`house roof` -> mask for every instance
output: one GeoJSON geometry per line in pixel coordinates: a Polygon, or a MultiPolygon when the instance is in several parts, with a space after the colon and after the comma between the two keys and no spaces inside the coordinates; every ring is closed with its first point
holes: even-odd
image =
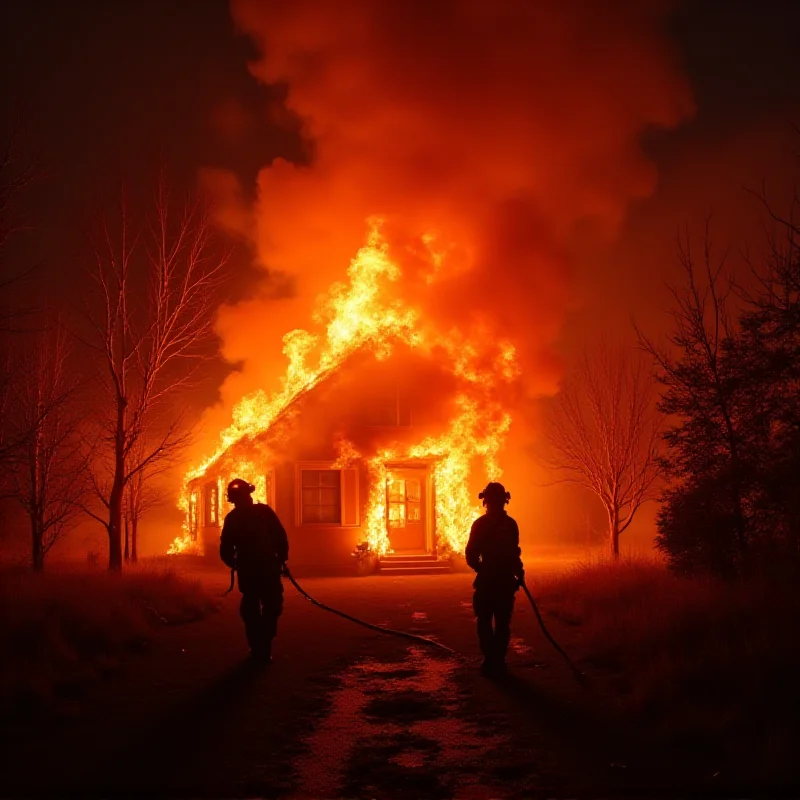
{"type": "Polygon", "coordinates": [[[271,421],[267,427],[251,435],[246,433],[232,443],[211,462],[206,467],[202,474],[189,481],[190,485],[195,484],[207,479],[210,473],[215,473],[229,455],[237,449],[253,445],[258,442],[268,442],[285,425],[312,396],[327,387],[350,366],[365,358],[369,354],[365,347],[350,354],[344,360],[322,372],[314,383],[301,389],[280,411],[271,421]]]}

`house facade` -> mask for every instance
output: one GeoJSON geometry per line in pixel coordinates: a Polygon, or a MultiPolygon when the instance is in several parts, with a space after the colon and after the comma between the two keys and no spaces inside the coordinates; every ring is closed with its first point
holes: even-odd
{"type": "Polygon", "coordinates": [[[223,519],[230,508],[225,498],[227,482],[238,477],[256,485],[255,500],[272,505],[286,529],[290,544],[290,564],[334,570],[353,567],[355,557],[365,552],[446,558],[449,544],[437,534],[437,466],[440,456],[414,452],[416,445],[447,428],[451,413],[448,400],[452,388],[438,370],[418,361],[411,363],[398,356],[380,363],[371,358],[350,364],[294,402],[267,430],[236,442],[201,476],[189,483],[189,532],[210,556],[217,552],[223,519]]]}

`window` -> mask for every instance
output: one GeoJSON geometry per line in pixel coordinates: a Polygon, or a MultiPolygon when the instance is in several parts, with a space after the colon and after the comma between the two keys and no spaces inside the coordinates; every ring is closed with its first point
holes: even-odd
{"type": "Polygon", "coordinates": [[[342,521],[341,510],[341,472],[337,470],[323,470],[301,469],[301,524],[307,524],[322,523],[340,525],[342,521]]]}
{"type": "Polygon", "coordinates": [[[413,479],[399,479],[388,473],[387,478],[388,528],[405,528],[408,523],[418,523],[422,522],[421,513],[421,486],[420,481],[413,479]]]}
{"type": "Polygon", "coordinates": [[[204,523],[206,526],[219,527],[219,491],[218,484],[215,482],[206,485],[204,492],[205,505],[204,510],[204,523]]]}
{"type": "Polygon", "coordinates": [[[394,386],[377,390],[368,397],[364,413],[364,421],[366,425],[377,427],[405,427],[410,426],[411,422],[410,406],[407,397],[394,386]]]}
{"type": "Polygon", "coordinates": [[[295,463],[295,524],[299,526],[325,525],[339,527],[358,527],[361,523],[361,512],[359,500],[360,471],[357,466],[335,470],[333,461],[306,461],[295,463]]]}

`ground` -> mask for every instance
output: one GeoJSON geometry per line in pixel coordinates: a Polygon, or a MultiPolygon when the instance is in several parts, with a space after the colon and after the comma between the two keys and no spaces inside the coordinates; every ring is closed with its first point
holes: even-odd
{"type": "MultiPolygon", "coordinates": [[[[479,676],[469,575],[303,579],[303,588],[321,601],[375,623],[437,639],[462,655],[455,659],[413,642],[377,634],[313,607],[286,582],[286,601],[272,666],[256,668],[249,662],[238,610],[238,592],[222,597],[228,574],[216,569],[203,578],[220,597],[220,610],[202,622],[166,628],[148,653],[137,657],[84,698],[63,704],[54,717],[4,731],[3,795],[329,797],[556,797],[671,794],[682,781],[702,786],[710,776],[688,775],[669,763],[671,759],[629,731],[604,692],[580,686],[542,636],[524,596],[517,599],[508,681],[493,682],[479,676]]],[[[553,623],[553,630],[568,646],[571,633],[553,623]]],[[[528,567],[529,585],[536,587],[536,570],[528,567]]]]}

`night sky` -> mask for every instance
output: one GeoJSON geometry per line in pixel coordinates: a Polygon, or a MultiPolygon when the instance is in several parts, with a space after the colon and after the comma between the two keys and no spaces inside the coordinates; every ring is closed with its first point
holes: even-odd
{"type": "Polygon", "coordinates": [[[100,209],[118,196],[122,184],[148,186],[162,160],[167,164],[174,187],[188,189],[196,185],[198,167],[211,164],[233,168],[252,181],[259,166],[279,155],[297,159],[301,151],[297,137],[270,124],[265,110],[281,96],[257,83],[246,70],[254,51],[245,37],[235,35],[226,2],[97,2],[4,2],[3,7],[3,71],[6,86],[2,129],[22,131],[21,157],[35,161],[40,178],[26,193],[24,208],[37,232],[17,245],[31,249],[26,257],[39,264],[56,280],[75,269],[70,262],[83,252],[85,234],[100,209]],[[247,109],[244,129],[232,140],[218,120],[230,107],[247,109]]]}

